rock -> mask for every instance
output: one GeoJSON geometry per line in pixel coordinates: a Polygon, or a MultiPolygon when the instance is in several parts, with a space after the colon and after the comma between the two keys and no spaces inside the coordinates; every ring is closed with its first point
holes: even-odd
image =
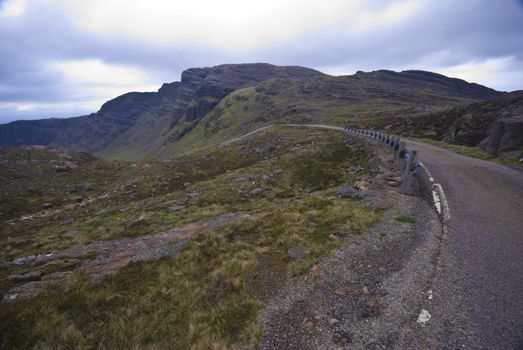
{"type": "Polygon", "coordinates": [[[368,189],[369,183],[366,181],[360,180],[362,181],[356,181],[353,186],[356,189],[360,191],[368,191],[368,189]]]}
{"type": "Polygon", "coordinates": [[[302,322],[302,326],[303,326],[309,329],[313,327],[314,323],[313,325],[312,319],[311,321],[308,317],[305,317],[302,322]]]}
{"type": "Polygon", "coordinates": [[[33,266],[37,266],[41,265],[46,264],[51,260],[51,257],[44,254],[41,254],[37,256],[37,257],[32,263],[33,266]]]}
{"type": "Polygon", "coordinates": [[[183,205],[174,205],[176,206],[171,206],[167,208],[166,209],[167,213],[171,213],[179,211],[185,209],[185,206],[183,205]]]}
{"type": "Polygon", "coordinates": [[[329,325],[331,325],[331,326],[339,324],[341,322],[338,319],[334,318],[330,318],[329,321],[329,325]]]}
{"type": "Polygon", "coordinates": [[[344,296],[348,295],[348,293],[347,289],[343,288],[338,288],[334,291],[334,295],[335,294],[339,296],[344,296]]]}
{"type": "Polygon", "coordinates": [[[21,275],[17,274],[14,274],[7,277],[8,280],[19,281],[27,281],[36,280],[40,279],[41,275],[41,272],[37,271],[31,271],[21,275]]]}
{"type": "Polygon", "coordinates": [[[258,196],[265,195],[266,191],[265,189],[261,188],[256,188],[251,191],[252,196],[253,195],[258,196]]]}
{"type": "Polygon", "coordinates": [[[362,293],[365,295],[368,295],[369,293],[369,291],[367,287],[365,285],[362,289],[362,293]]]}
{"type": "Polygon", "coordinates": [[[62,225],[64,226],[68,226],[74,223],[74,218],[71,218],[67,219],[61,222],[62,225]]]}
{"type": "Polygon", "coordinates": [[[335,241],[339,241],[339,239],[335,234],[331,234],[328,236],[329,240],[335,241]]]}
{"type": "Polygon", "coordinates": [[[429,137],[437,136],[437,133],[436,132],[432,130],[429,130],[423,133],[425,134],[422,135],[429,137]]]}
{"type": "Polygon", "coordinates": [[[190,192],[192,193],[188,193],[187,196],[192,199],[194,200],[198,200],[199,198],[199,193],[197,192],[190,192]]]}
{"type": "Polygon", "coordinates": [[[343,186],[339,188],[337,192],[337,195],[341,197],[347,197],[354,198],[358,197],[360,192],[356,189],[352,187],[348,186],[343,186]]]}
{"type": "Polygon", "coordinates": [[[66,161],[63,165],[59,165],[55,166],[55,170],[58,172],[64,172],[79,168],[77,167],[79,166],[75,163],[71,161],[66,161]]]}
{"type": "Polygon", "coordinates": [[[367,199],[372,199],[381,198],[383,195],[383,193],[377,190],[370,190],[364,193],[364,197],[367,199]]]}
{"type": "Polygon", "coordinates": [[[54,204],[49,202],[47,202],[43,204],[42,207],[42,208],[47,209],[53,207],[54,204]]]}
{"type": "Polygon", "coordinates": [[[377,309],[379,306],[378,302],[372,299],[371,299],[367,301],[367,307],[370,309],[377,309]]]}
{"type": "Polygon", "coordinates": [[[251,175],[249,176],[240,176],[236,178],[232,179],[233,184],[234,183],[238,183],[243,182],[256,180],[257,176],[251,175]]]}
{"type": "Polygon", "coordinates": [[[523,141],[523,115],[519,115],[511,117],[498,119],[491,123],[488,129],[488,135],[485,139],[481,141],[479,145],[488,152],[494,154],[519,149],[523,141]]]}
{"type": "Polygon", "coordinates": [[[302,258],[306,255],[308,254],[308,248],[304,247],[293,247],[288,249],[288,254],[293,257],[296,258],[302,258]]]}
{"type": "Polygon", "coordinates": [[[130,227],[138,225],[144,223],[147,219],[147,218],[146,214],[141,214],[138,218],[129,222],[127,226],[130,227]]]}
{"type": "Polygon", "coordinates": [[[417,322],[418,323],[425,323],[429,321],[431,317],[431,315],[427,310],[423,309],[422,309],[418,317],[417,322]]]}
{"type": "Polygon", "coordinates": [[[38,256],[32,255],[31,256],[27,256],[13,259],[11,263],[15,265],[20,265],[29,264],[36,260],[38,256]]]}
{"type": "Polygon", "coordinates": [[[74,195],[76,196],[72,196],[71,199],[72,201],[77,203],[82,202],[83,199],[84,198],[78,195],[74,195]]]}
{"type": "Polygon", "coordinates": [[[312,281],[313,281],[319,276],[321,272],[321,268],[317,265],[314,265],[309,271],[307,277],[306,275],[306,280],[311,282],[312,281]]]}
{"type": "Polygon", "coordinates": [[[108,215],[108,211],[105,209],[103,209],[99,211],[94,215],[99,216],[106,216],[108,215]]]}
{"type": "Polygon", "coordinates": [[[42,281],[57,280],[59,280],[67,278],[73,275],[73,272],[71,271],[58,271],[60,272],[55,272],[44,276],[42,277],[42,281]]]}
{"type": "Polygon", "coordinates": [[[62,235],[65,237],[70,237],[74,236],[80,232],[77,230],[71,230],[66,232],[62,235]]]}
{"type": "Polygon", "coordinates": [[[4,293],[3,300],[8,302],[26,299],[33,297],[39,294],[43,289],[43,281],[33,281],[11,288],[5,295],[4,293]]]}

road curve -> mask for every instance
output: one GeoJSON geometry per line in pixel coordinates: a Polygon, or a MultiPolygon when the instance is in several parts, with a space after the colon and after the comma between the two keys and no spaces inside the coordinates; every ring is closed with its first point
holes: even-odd
{"type": "MultiPolygon", "coordinates": [[[[451,217],[446,223],[438,257],[434,262],[435,278],[427,288],[431,289],[431,296],[423,306],[431,315],[430,321],[422,325],[412,325],[412,335],[416,340],[418,349],[508,349],[523,350],[523,172],[495,163],[468,157],[447,149],[409,140],[406,148],[419,151],[418,158],[430,172],[436,182],[441,184],[446,195],[451,217]]],[[[342,127],[319,124],[283,124],[289,126],[309,127],[344,131],[342,127]]]]}
{"type": "Polygon", "coordinates": [[[523,349],[523,172],[494,163],[461,155],[449,150],[415,141],[407,141],[407,148],[419,151],[419,159],[428,168],[435,180],[441,184],[446,194],[450,211],[450,218],[441,248],[440,264],[433,289],[433,298],[428,307],[433,317],[426,327],[427,346],[433,347],[477,349],[523,349]]]}
{"type": "MultiPolygon", "coordinates": [[[[418,158],[428,169],[436,182],[442,184],[450,211],[450,219],[446,224],[439,257],[436,263],[436,276],[432,286],[432,297],[425,306],[433,317],[418,333],[420,349],[510,349],[523,350],[523,172],[498,164],[462,155],[450,150],[415,141],[407,141],[407,148],[418,151],[418,158]]],[[[328,125],[303,125],[310,127],[339,130],[344,128],[328,125]]],[[[300,126],[295,123],[288,126],[300,126]]]]}

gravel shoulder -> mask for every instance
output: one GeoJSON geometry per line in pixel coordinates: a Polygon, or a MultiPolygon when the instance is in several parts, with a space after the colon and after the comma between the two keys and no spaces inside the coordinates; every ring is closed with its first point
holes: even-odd
{"type": "MultiPolygon", "coordinates": [[[[292,279],[279,291],[274,292],[275,297],[267,302],[257,322],[263,334],[260,345],[261,349],[330,349],[339,348],[362,349],[419,348],[417,333],[427,325],[417,321],[423,305],[432,293],[431,288],[436,273],[434,267],[438,258],[442,229],[437,215],[424,198],[404,195],[396,188],[383,185],[386,201],[390,207],[384,213],[382,221],[363,237],[357,237],[344,241],[342,246],[313,268],[307,275],[292,279]],[[402,215],[415,218],[415,223],[400,223],[396,218],[402,215]]],[[[393,175],[385,166],[375,183],[384,183],[380,179],[393,175]]]]}

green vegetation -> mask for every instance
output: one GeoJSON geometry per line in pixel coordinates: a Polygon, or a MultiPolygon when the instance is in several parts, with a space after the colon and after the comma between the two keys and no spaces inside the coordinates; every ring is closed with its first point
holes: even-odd
{"type": "MultiPolygon", "coordinates": [[[[19,196],[19,205],[6,200],[2,201],[3,224],[0,232],[1,258],[9,258],[65,248],[99,239],[112,239],[144,235],[165,231],[182,224],[214,218],[225,213],[267,213],[261,220],[243,222],[222,226],[192,240],[186,249],[174,256],[151,262],[133,263],[95,285],[77,273],[66,282],[48,283],[44,292],[35,298],[3,305],[0,311],[0,348],[184,348],[203,349],[228,347],[238,342],[256,343],[259,333],[253,323],[263,302],[288,278],[305,273],[316,263],[340,244],[341,239],[356,239],[379,219],[381,210],[369,208],[363,201],[334,197],[339,185],[366,178],[367,157],[358,141],[338,132],[300,128],[275,127],[225,147],[196,152],[166,161],[145,161],[134,163],[88,159],[81,164],[74,154],[65,156],[79,166],[62,173],[44,165],[64,160],[55,153],[34,150],[25,154],[28,163],[17,163],[18,155],[11,153],[7,156],[10,171],[2,174],[2,189],[13,188],[10,197],[19,196]],[[53,202],[56,212],[22,221],[16,220],[19,215],[36,212],[45,202],[53,202]],[[84,200],[90,196],[97,199],[67,208],[78,201],[69,191],[70,182],[79,188],[89,182],[89,191],[78,192],[84,200]],[[294,247],[303,247],[307,253],[303,258],[292,257],[287,251],[294,247]],[[24,165],[23,181],[14,177],[16,166],[24,165]],[[62,236],[71,229],[79,232],[72,236],[62,236]],[[24,181],[35,189],[28,192],[24,181]],[[43,162],[30,160],[43,156],[43,162]]],[[[62,260],[51,266],[8,265],[0,269],[0,289],[2,293],[18,283],[5,277],[37,270],[43,274],[72,270],[72,261],[62,260]]],[[[81,259],[91,259],[96,256],[85,255],[81,259]]]]}
{"type": "Polygon", "coordinates": [[[401,215],[396,217],[395,216],[395,220],[399,222],[413,224],[416,222],[415,218],[411,216],[405,215],[401,215]]]}
{"type": "Polygon", "coordinates": [[[518,161],[518,159],[507,159],[503,154],[498,156],[489,153],[484,150],[477,147],[468,146],[464,145],[453,144],[441,141],[425,138],[412,138],[412,139],[444,148],[450,149],[458,153],[475,158],[497,162],[501,164],[508,165],[514,167],[523,169],[523,164],[518,161]]]}

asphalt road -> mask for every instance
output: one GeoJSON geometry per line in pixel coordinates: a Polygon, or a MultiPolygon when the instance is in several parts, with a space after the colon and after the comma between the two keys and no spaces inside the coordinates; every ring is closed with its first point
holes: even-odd
{"type": "Polygon", "coordinates": [[[407,148],[419,151],[419,160],[424,163],[436,181],[442,185],[446,195],[450,211],[450,218],[441,248],[441,255],[433,288],[434,297],[427,306],[432,317],[424,329],[425,345],[434,348],[487,349],[523,349],[523,172],[494,163],[460,155],[452,151],[414,141],[408,141],[407,148]]]}

